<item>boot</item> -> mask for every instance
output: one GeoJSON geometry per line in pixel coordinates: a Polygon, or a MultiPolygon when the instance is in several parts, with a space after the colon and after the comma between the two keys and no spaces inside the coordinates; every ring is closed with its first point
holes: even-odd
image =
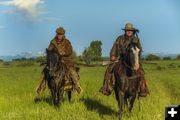
{"type": "Polygon", "coordinates": [[[149,89],[147,87],[146,80],[142,80],[144,81],[141,81],[140,85],[140,89],[139,96],[141,97],[145,97],[149,95],[149,89]]]}
{"type": "Polygon", "coordinates": [[[80,86],[79,81],[79,77],[78,73],[77,73],[75,68],[74,67],[70,67],[69,69],[69,73],[68,73],[74,85],[74,87],[78,94],[80,94],[82,92],[82,88],[80,86]]]}
{"type": "Polygon", "coordinates": [[[80,86],[77,82],[78,81],[74,82],[75,86],[75,88],[78,94],[80,94],[82,92],[82,88],[80,86]]]}
{"type": "Polygon", "coordinates": [[[80,86],[75,85],[75,88],[79,95],[81,92],[82,91],[80,86]]]}
{"type": "Polygon", "coordinates": [[[112,74],[107,72],[106,73],[104,79],[103,85],[100,89],[99,92],[100,92],[105,95],[108,96],[111,94],[111,91],[114,86],[114,82],[113,79],[114,79],[112,74]]]}
{"type": "Polygon", "coordinates": [[[104,95],[109,96],[111,94],[110,90],[103,86],[103,87],[100,88],[99,92],[103,94],[104,95]]]}
{"type": "Polygon", "coordinates": [[[71,76],[71,80],[73,81],[75,89],[79,95],[81,93],[82,89],[80,86],[79,81],[73,76],[71,76]]]}
{"type": "Polygon", "coordinates": [[[40,83],[36,89],[36,93],[40,95],[45,89],[46,87],[46,83],[44,79],[42,79],[40,83]]]}

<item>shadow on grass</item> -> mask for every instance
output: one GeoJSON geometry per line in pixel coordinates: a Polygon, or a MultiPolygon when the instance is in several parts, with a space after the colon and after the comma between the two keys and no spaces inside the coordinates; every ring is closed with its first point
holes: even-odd
{"type": "Polygon", "coordinates": [[[40,97],[34,98],[34,102],[36,103],[45,102],[49,104],[51,107],[53,104],[52,99],[49,95],[49,97],[40,97]]]}
{"type": "Polygon", "coordinates": [[[90,98],[85,98],[81,99],[82,103],[83,101],[88,110],[93,111],[97,111],[101,117],[104,115],[117,115],[117,112],[112,109],[108,106],[104,105],[98,101],[90,98]]]}

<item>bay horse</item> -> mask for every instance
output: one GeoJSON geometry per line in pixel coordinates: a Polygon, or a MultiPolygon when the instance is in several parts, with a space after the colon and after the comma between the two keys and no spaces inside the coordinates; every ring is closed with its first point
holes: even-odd
{"type": "MultiPolygon", "coordinates": [[[[139,89],[140,83],[138,72],[139,67],[140,51],[136,44],[132,43],[131,42],[125,50],[124,50],[125,52],[121,57],[118,63],[116,63],[114,71],[115,79],[115,84],[114,88],[116,99],[117,100],[119,109],[118,114],[119,120],[121,120],[123,110],[123,106],[127,106],[127,107],[130,113],[131,111],[139,89]]],[[[140,102],[139,104],[139,110],[140,108],[140,102]]]]}
{"type": "MultiPolygon", "coordinates": [[[[62,60],[62,56],[59,55],[55,50],[51,50],[51,51],[47,49],[46,48],[47,60],[47,69],[45,69],[45,77],[48,83],[48,88],[50,89],[52,98],[53,98],[53,102],[55,106],[59,106],[60,103],[63,98],[64,90],[65,77],[65,73],[66,69],[67,69],[65,64],[62,60]]],[[[71,99],[71,91],[68,91],[68,98],[70,102],[71,99]]]]}

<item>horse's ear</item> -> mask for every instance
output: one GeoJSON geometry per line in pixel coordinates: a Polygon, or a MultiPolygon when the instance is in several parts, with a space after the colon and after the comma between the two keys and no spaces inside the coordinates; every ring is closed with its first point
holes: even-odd
{"type": "Polygon", "coordinates": [[[47,47],[46,49],[46,54],[48,54],[50,50],[49,51],[47,47]]]}
{"type": "Polygon", "coordinates": [[[131,50],[134,51],[135,51],[134,47],[132,47],[131,50]]]}
{"type": "Polygon", "coordinates": [[[139,52],[140,50],[136,45],[135,49],[139,52]]]}

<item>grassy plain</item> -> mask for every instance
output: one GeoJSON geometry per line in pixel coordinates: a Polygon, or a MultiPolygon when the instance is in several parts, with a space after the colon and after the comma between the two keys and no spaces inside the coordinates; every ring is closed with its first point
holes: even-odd
{"type": "MultiPolygon", "coordinates": [[[[64,99],[59,109],[54,108],[52,104],[50,94],[48,88],[40,97],[35,93],[35,89],[39,81],[41,74],[41,67],[36,63],[27,63],[18,62],[6,64],[0,63],[0,119],[3,120],[118,120],[117,113],[118,108],[114,93],[109,97],[101,95],[98,91],[102,84],[104,75],[105,67],[81,67],[80,74],[80,82],[83,89],[83,93],[79,95],[75,92],[73,94],[71,103],[68,102],[66,94],[64,97],[64,99]]],[[[165,106],[175,104],[180,104],[180,61],[154,61],[158,64],[143,64],[146,73],[146,77],[150,91],[150,95],[146,98],[142,98],[141,103],[141,112],[138,111],[138,102],[136,101],[133,109],[132,114],[124,113],[123,120],[163,120],[164,118],[165,106]]]]}

